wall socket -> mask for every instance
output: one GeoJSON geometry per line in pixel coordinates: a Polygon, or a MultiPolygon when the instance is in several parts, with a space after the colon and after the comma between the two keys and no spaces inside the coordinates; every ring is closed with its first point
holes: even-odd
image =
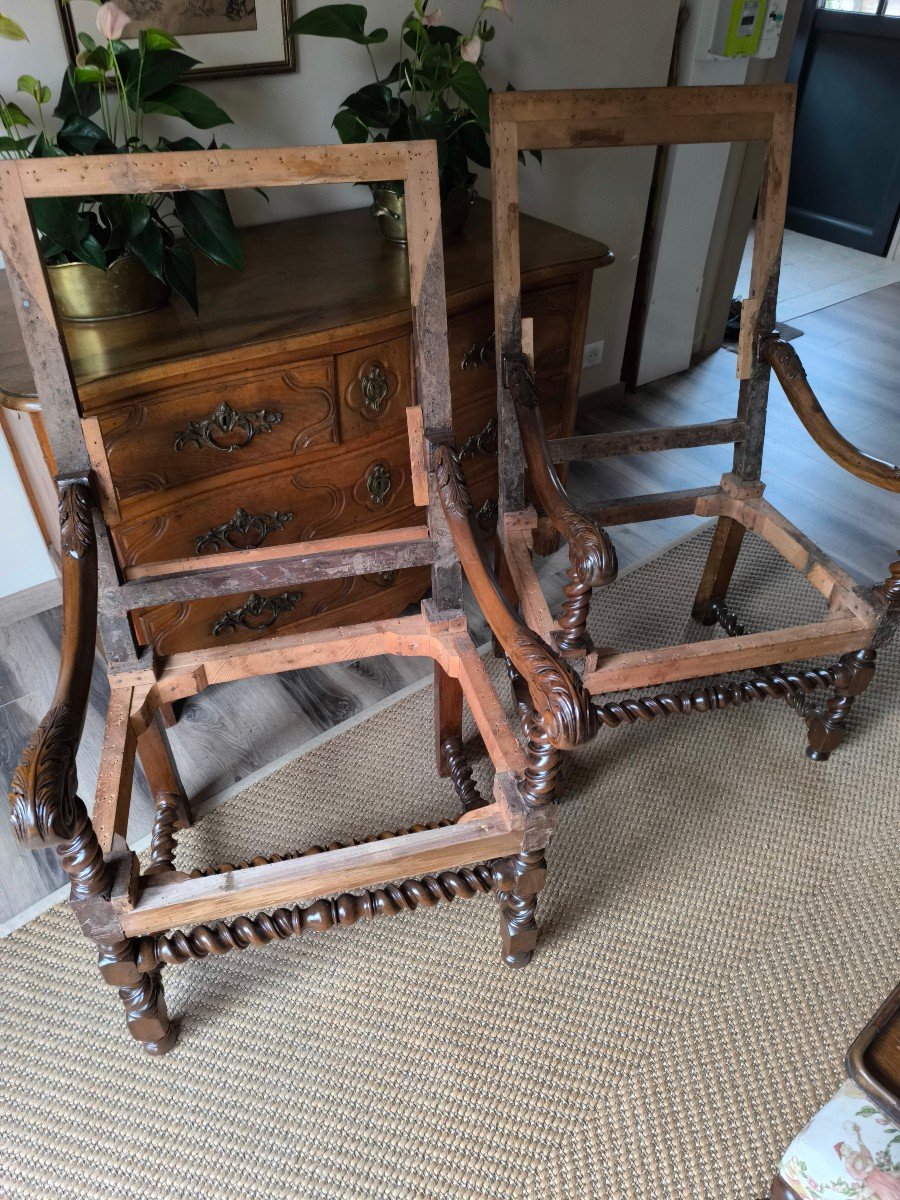
{"type": "Polygon", "coordinates": [[[604,347],[604,341],[600,341],[586,344],[584,348],[583,359],[582,365],[584,369],[597,366],[601,361],[604,347]]]}

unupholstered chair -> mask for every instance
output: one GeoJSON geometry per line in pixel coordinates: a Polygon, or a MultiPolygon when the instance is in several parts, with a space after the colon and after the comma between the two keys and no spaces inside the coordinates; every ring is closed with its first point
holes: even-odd
{"type": "Polygon", "coordinates": [[[603,729],[689,714],[707,713],[769,699],[785,700],[806,722],[808,757],[825,761],[845,736],[852,707],[874,677],[877,651],[891,639],[900,610],[900,560],[889,565],[890,577],[873,588],[856,581],[763,499],[762,462],[770,374],[774,371],[806,431],[844,469],[879,488],[900,492],[900,470],[852,446],[831,424],[810,388],[796,351],[778,336],[775,314],[793,131],[794,87],[735,86],[494,93],[491,98],[495,317],[497,347],[500,575],[508,596],[517,603],[529,626],[568,660],[589,696],[579,736],[588,739],[603,729]],[[528,151],[740,141],[763,143],[765,153],[749,295],[743,303],[737,359],[737,404],[734,418],[691,425],[579,436],[548,442],[538,402],[542,376],[552,366],[535,360],[536,330],[522,315],[519,240],[518,157],[528,151]],[[618,564],[609,526],[689,514],[717,520],[691,614],[700,625],[720,624],[729,637],[626,652],[592,644],[586,626],[592,591],[614,581],[618,564]],[[574,510],[555,467],[575,461],[729,443],[734,445],[733,470],[709,486],[611,501],[585,515],[574,510]],[[747,530],[763,538],[823,596],[828,616],[813,624],[747,632],[727,605],[727,589],[747,530]],[[531,560],[537,530],[543,545],[547,525],[568,543],[570,566],[560,613],[551,614],[531,560]],[[685,680],[704,680],[687,688],[647,694],[646,688],[685,680]],[[526,502],[525,479],[544,511],[541,519],[526,502]],[[790,665],[827,657],[828,665],[811,668],[790,665]],[[609,694],[633,691],[634,698],[608,700],[609,694]]]}
{"type": "Polygon", "coordinates": [[[183,963],[494,890],[500,903],[504,962],[513,967],[527,964],[536,941],[535,911],[555,809],[551,755],[573,741],[567,716],[570,682],[565,666],[519,619],[498,592],[486,564],[472,507],[452,447],[449,371],[437,161],[433,142],[16,160],[0,163],[0,241],[58,470],[63,561],[63,641],[58,685],[51,708],[25,749],[11,787],[12,827],[23,846],[55,849],[71,882],[71,903],[84,933],[97,945],[101,977],[119,991],[131,1034],[149,1054],[164,1054],[176,1041],[163,996],[162,970],[183,963]],[[408,411],[414,498],[426,511],[420,525],[117,569],[109,535],[117,517],[111,482],[103,473],[102,449],[84,436],[77,388],[30,216],[28,199],[210,188],[385,180],[405,182],[416,402],[408,411]],[[437,770],[453,780],[464,811],[450,819],[406,829],[308,849],[269,847],[245,861],[182,872],[176,868],[176,833],[192,820],[157,712],[213,684],[385,653],[430,658],[435,662],[437,770]],[[257,640],[160,658],[136,645],[129,616],[137,608],[431,565],[433,594],[418,615],[257,640]],[[521,746],[474,647],[463,611],[459,554],[465,556],[485,605],[520,677],[533,683],[527,723],[531,745],[521,746]],[[91,816],[77,791],[76,756],[88,702],[98,626],[109,671],[110,699],[98,790],[91,816]],[[135,754],[141,759],[157,807],[148,862],[144,870],[126,841],[135,754]],[[468,704],[494,767],[493,796],[480,797],[461,750],[463,700],[468,704]]]}

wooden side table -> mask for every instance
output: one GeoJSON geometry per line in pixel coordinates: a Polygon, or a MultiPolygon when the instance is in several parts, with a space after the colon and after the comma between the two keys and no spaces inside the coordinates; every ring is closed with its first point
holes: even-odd
{"type": "MultiPolygon", "coordinates": [[[[280,222],[244,231],[245,273],[233,273],[205,262],[200,267],[200,319],[179,303],[142,317],[66,327],[67,345],[78,383],[82,419],[106,521],[112,529],[119,569],[125,578],[139,578],[153,562],[415,524],[404,409],[412,402],[411,332],[405,250],[382,240],[363,209],[280,222]]],[[[428,569],[417,568],[375,576],[315,583],[305,587],[143,609],[133,622],[136,641],[160,655],[243,641],[261,635],[397,615],[427,590],[428,569]]],[[[496,440],[490,206],[480,200],[463,235],[445,244],[454,430],[483,528],[490,532],[496,515],[496,440]]],[[[534,317],[544,419],[551,436],[567,436],[573,428],[593,270],[613,261],[608,246],[547,223],[522,216],[523,313],[534,317]]],[[[53,463],[8,291],[0,301],[0,420],[48,546],[58,542],[53,463]]]]}

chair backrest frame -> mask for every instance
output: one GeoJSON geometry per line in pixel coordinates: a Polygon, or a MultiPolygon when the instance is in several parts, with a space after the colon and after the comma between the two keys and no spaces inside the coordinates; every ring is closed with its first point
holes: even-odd
{"type": "Polygon", "coordinates": [[[760,477],[770,365],[759,354],[760,341],[773,331],[787,195],[796,90],[793,85],[729,86],[493,93],[491,102],[495,332],[497,343],[500,496],[499,501],[501,537],[506,515],[524,509],[524,459],[503,362],[522,356],[521,277],[519,246],[518,153],[528,150],[754,141],[764,142],[765,150],[749,295],[742,308],[737,370],[739,382],[738,420],[744,432],[735,449],[734,471],[742,480],[760,477]]]}
{"type": "MultiPolygon", "coordinates": [[[[436,144],[419,141],[359,145],[11,160],[0,163],[0,245],[60,480],[88,479],[96,467],[82,430],[77,385],[28,202],[36,198],[129,194],[204,188],[275,187],[321,183],[403,181],[406,199],[409,271],[416,396],[425,429],[433,440],[450,441],[452,434],[446,306],[436,144]]],[[[243,563],[218,566],[213,558],[193,563],[172,563],[172,572],[154,578],[123,581],[115,561],[105,522],[98,520],[100,575],[99,619],[108,662],[132,669],[139,659],[127,614],[132,610],[157,604],[426,564],[431,564],[433,600],[440,611],[461,608],[461,572],[433,481],[429,486],[427,539],[411,530],[390,531],[370,545],[357,548],[352,537],[331,540],[326,549],[305,542],[262,553],[242,552],[243,563]]]]}

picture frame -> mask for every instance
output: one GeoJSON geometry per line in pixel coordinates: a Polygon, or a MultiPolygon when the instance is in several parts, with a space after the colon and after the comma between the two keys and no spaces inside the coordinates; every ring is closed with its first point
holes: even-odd
{"type": "MultiPolygon", "coordinates": [[[[191,74],[192,79],[211,79],[291,72],[298,66],[295,39],[286,36],[293,17],[294,0],[117,0],[121,8],[136,15],[134,37],[125,36],[124,41],[136,43],[137,31],[143,24],[163,28],[177,37],[184,51],[202,63],[191,74]]],[[[73,62],[82,48],[78,40],[78,33],[86,32],[96,37],[96,4],[91,0],[55,0],[59,15],[69,61],[73,62]]]]}

